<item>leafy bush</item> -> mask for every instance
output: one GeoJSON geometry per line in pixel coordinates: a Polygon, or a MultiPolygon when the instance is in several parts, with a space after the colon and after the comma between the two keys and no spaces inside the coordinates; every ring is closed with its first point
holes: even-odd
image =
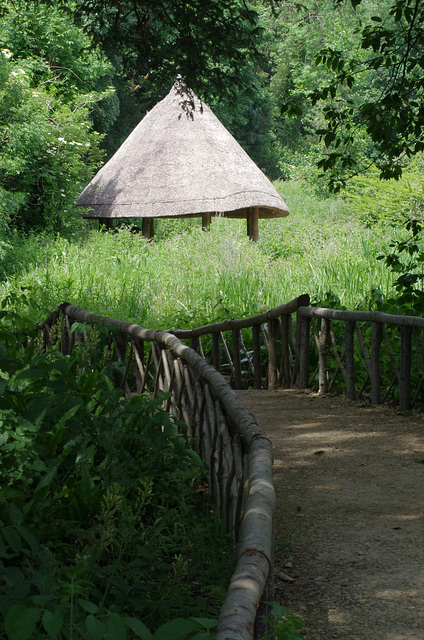
{"type": "Polygon", "coordinates": [[[1,10],[0,39],[0,138],[3,142],[0,157],[0,223],[3,227],[12,222],[22,229],[62,230],[81,219],[78,213],[72,209],[78,194],[91,178],[103,155],[99,147],[101,138],[93,129],[92,112],[103,122],[103,131],[107,130],[107,119],[113,121],[118,115],[112,83],[112,67],[105,57],[82,30],[74,25],[68,12],[42,3],[17,0],[5,3],[1,10]]]}
{"type": "MultiPolygon", "coordinates": [[[[231,545],[199,488],[203,475],[203,463],[187,444],[183,427],[160,408],[164,398],[135,397],[127,402],[112,381],[119,365],[107,364],[104,341],[95,328],[86,344],[80,344],[70,356],[40,352],[35,334],[26,336],[24,346],[13,315],[3,310],[0,341],[0,458],[0,567],[5,580],[0,590],[0,611],[9,640],[50,637],[67,638],[150,637],[148,628],[158,627],[156,638],[165,638],[174,617],[216,614],[223,599],[231,570],[231,545]]],[[[190,618],[180,623],[187,631],[182,638],[201,631],[207,635],[208,620],[190,618]]]]}

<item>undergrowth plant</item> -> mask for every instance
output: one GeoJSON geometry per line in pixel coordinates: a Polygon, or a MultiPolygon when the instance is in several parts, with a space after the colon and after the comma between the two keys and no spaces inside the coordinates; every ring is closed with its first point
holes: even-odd
{"type": "Polygon", "coordinates": [[[35,334],[18,332],[18,316],[4,308],[0,314],[0,568],[3,580],[0,590],[1,635],[11,640],[26,640],[30,638],[144,638],[209,638],[232,572],[232,544],[203,492],[199,492],[204,472],[203,463],[187,444],[184,427],[160,408],[164,398],[135,397],[127,402],[113,383],[119,364],[107,364],[106,344],[97,328],[66,358],[57,352],[42,353],[35,334]]]}

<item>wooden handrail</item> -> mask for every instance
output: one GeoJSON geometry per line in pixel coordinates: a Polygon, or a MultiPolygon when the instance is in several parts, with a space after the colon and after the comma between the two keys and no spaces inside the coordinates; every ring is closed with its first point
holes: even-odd
{"type": "Polygon", "coordinates": [[[191,338],[194,348],[202,348],[201,339],[209,335],[213,340],[213,356],[211,360],[217,369],[228,371],[229,380],[235,389],[252,386],[256,389],[264,388],[291,387],[306,388],[317,384],[319,393],[326,393],[334,387],[339,376],[344,376],[347,398],[354,400],[369,388],[369,396],[373,405],[388,399],[395,389],[399,389],[399,406],[402,411],[410,409],[418,399],[420,386],[424,387],[424,359],[421,355],[419,344],[421,332],[424,328],[424,317],[390,314],[377,311],[341,310],[309,306],[309,296],[301,296],[292,301],[250,318],[228,320],[188,330],[173,330],[173,334],[183,339],[191,338]],[[383,350],[387,352],[386,360],[392,364],[394,377],[383,390],[381,363],[383,350]],[[251,329],[252,355],[239,347],[243,343],[242,330],[251,329]],[[342,352],[337,344],[334,328],[338,322],[344,323],[344,342],[342,352]],[[359,373],[357,363],[358,358],[362,359],[366,376],[362,378],[362,385],[355,386],[355,376],[359,373]],[[390,341],[389,330],[400,329],[397,341],[400,345],[397,356],[390,341]],[[361,330],[363,323],[371,325],[371,338],[364,337],[361,330]],[[328,364],[331,358],[336,361],[336,368],[330,380],[328,364]],[[315,349],[317,362],[316,371],[311,371],[310,361],[315,349]],[[414,371],[421,380],[412,390],[411,377],[414,371]],[[317,328],[316,319],[321,320],[321,329],[317,328]],[[247,363],[243,370],[241,358],[247,363]],[[231,342],[231,349],[226,341],[231,342]]]}
{"type": "Polygon", "coordinates": [[[298,311],[301,316],[310,318],[317,317],[347,321],[353,321],[378,322],[382,324],[401,326],[407,326],[420,328],[424,328],[424,318],[418,316],[398,315],[375,311],[361,311],[339,310],[327,308],[304,306],[300,306],[298,311]]]}

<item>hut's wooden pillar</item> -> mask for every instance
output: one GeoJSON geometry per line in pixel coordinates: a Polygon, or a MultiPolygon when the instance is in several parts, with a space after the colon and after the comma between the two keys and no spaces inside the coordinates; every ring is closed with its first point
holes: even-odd
{"type": "Polygon", "coordinates": [[[142,235],[146,238],[151,240],[154,236],[154,218],[142,218],[142,235]]]}
{"type": "Polygon", "coordinates": [[[208,231],[210,230],[211,220],[211,213],[203,213],[202,216],[202,227],[203,231],[208,231]]]}
{"type": "Polygon", "coordinates": [[[258,229],[259,211],[259,207],[252,207],[247,210],[247,233],[250,239],[254,242],[258,242],[259,233],[258,229]]]}

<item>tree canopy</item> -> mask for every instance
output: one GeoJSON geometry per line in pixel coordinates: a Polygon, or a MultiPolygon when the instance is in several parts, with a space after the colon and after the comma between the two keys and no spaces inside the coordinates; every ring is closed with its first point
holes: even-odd
{"type": "Polygon", "coordinates": [[[330,187],[337,191],[346,183],[346,177],[368,166],[372,163],[379,167],[381,178],[399,178],[405,160],[424,150],[424,107],[423,98],[424,76],[424,6],[420,0],[392,0],[388,2],[367,2],[363,0],[334,0],[335,7],[350,4],[354,10],[364,5],[366,12],[358,13],[358,50],[348,51],[336,46],[327,46],[316,53],[315,60],[316,65],[326,68],[330,73],[328,80],[308,93],[294,96],[293,102],[287,101],[283,109],[297,116],[302,112],[301,103],[307,97],[313,105],[322,104],[324,122],[317,132],[323,140],[326,148],[324,157],[318,162],[318,166],[328,173],[330,187]],[[360,158],[355,153],[357,138],[364,135],[369,139],[367,153],[360,158]],[[362,78],[368,78],[368,87],[363,87],[362,78]]]}
{"type": "Polygon", "coordinates": [[[108,155],[115,151],[146,111],[167,93],[178,71],[184,74],[188,83],[202,95],[216,96],[223,104],[230,105],[236,95],[255,92],[244,80],[242,69],[253,64],[260,32],[257,13],[242,0],[169,0],[165,1],[107,0],[58,0],[53,4],[44,0],[15,0],[5,2],[0,9],[0,141],[0,217],[4,223],[13,222],[21,228],[58,228],[72,218],[71,209],[78,193],[89,180],[101,161],[104,148],[108,155]]]}
{"type": "Polygon", "coordinates": [[[167,94],[178,72],[190,87],[207,102],[270,179],[305,177],[320,188],[341,189],[351,177],[375,164],[382,178],[398,177],[411,158],[424,150],[423,70],[424,6],[417,0],[152,0],[5,0],[0,9],[0,99],[0,216],[4,223],[12,221],[22,228],[58,228],[69,218],[75,197],[102,161],[110,157],[148,110],[167,94]]]}

